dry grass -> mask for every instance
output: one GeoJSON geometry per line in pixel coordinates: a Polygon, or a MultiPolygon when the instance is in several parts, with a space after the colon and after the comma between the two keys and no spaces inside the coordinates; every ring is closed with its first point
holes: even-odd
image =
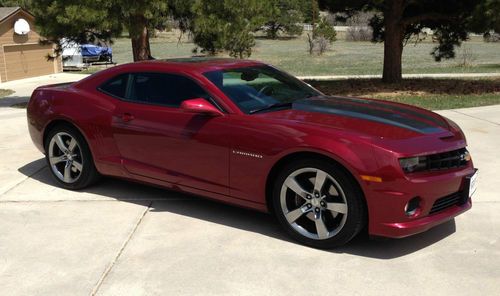
{"type": "Polygon", "coordinates": [[[357,79],[330,81],[310,81],[308,82],[325,92],[346,95],[362,96],[366,95],[373,96],[381,96],[386,97],[400,95],[423,95],[436,94],[459,95],[485,94],[488,93],[500,93],[500,78],[488,79],[423,79],[404,79],[401,83],[393,84],[383,84],[380,79],[357,79]]]}
{"type": "Polygon", "coordinates": [[[384,84],[378,79],[358,79],[356,80],[322,81],[309,81],[309,83],[325,93],[331,95],[340,95],[366,97],[393,101],[410,104],[429,109],[449,109],[482,106],[487,105],[500,104],[500,79],[478,79],[474,80],[458,79],[409,79],[397,84],[384,84]]]}
{"type": "Polygon", "coordinates": [[[0,98],[10,95],[14,93],[14,91],[7,89],[0,89],[0,98]]]}

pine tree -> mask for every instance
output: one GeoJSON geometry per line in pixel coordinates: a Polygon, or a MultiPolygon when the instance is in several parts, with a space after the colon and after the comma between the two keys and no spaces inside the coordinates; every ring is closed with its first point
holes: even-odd
{"type": "Polygon", "coordinates": [[[269,0],[264,2],[266,6],[265,9],[265,14],[266,21],[264,25],[264,30],[268,37],[272,39],[278,38],[279,34],[282,33],[292,36],[300,35],[303,30],[302,22],[304,21],[304,6],[301,0],[269,0]]]}
{"type": "Polygon", "coordinates": [[[260,28],[265,21],[263,0],[224,0],[220,1],[204,0],[196,0],[192,8],[193,18],[191,28],[195,43],[200,47],[202,51],[211,54],[215,54],[223,50],[227,50],[232,57],[244,58],[250,56],[255,42],[253,32],[260,28]]]}
{"type": "Polygon", "coordinates": [[[48,0],[38,0],[31,3],[31,11],[36,17],[36,22],[42,36],[46,37],[48,42],[52,42],[58,45],[57,51],[61,51],[61,40],[71,41],[79,43],[109,43],[112,38],[120,36],[125,29],[130,35],[134,61],[151,59],[151,53],[149,41],[149,32],[153,23],[166,16],[168,11],[167,2],[163,0],[48,0]]]}

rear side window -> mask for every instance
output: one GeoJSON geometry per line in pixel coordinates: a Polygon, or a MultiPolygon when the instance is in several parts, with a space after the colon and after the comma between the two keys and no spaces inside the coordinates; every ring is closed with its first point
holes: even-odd
{"type": "Polygon", "coordinates": [[[179,107],[182,102],[189,99],[200,98],[210,99],[208,93],[192,80],[183,76],[163,73],[134,73],[132,76],[130,90],[127,99],[131,101],[142,103],[161,105],[173,107],[179,107]]]}
{"type": "Polygon", "coordinates": [[[122,74],[108,81],[98,88],[102,91],[110,95],[120,98],[125,98],[126,95],[127,85],[128,80],[129,76],[128,74],[122,74]]]}

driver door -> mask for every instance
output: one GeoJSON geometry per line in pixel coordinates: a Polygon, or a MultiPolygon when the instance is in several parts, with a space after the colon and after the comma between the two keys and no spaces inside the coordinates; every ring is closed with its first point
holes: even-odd
{"type": "Polygon", "coordinates": [[[191,79],[180,75],[164,73],[131,73],[129,79],[126,97],[118,104],[113,117],[112,124],[114,137],[123,161],[124,167],[132,174],[143,176],[168,182],[175,185],[181,185],[221,194],[229,194],[229,141],[223,132],[229,124],[227,116],[212,117],[199,114],[187,113],[179,108],[182,101],[195,98],[211,99],[207,92],[191,79]]]}

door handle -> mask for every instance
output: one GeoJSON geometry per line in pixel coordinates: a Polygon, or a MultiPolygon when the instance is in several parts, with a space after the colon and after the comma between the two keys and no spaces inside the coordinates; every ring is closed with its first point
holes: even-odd
{"type": "Polygon", "coordinates": [[[123,122],[129,122],[135,119],[135,118],[132,114],[128,113],[123,113],[125,114],[122,114],[121,118],[123,122]]]}

